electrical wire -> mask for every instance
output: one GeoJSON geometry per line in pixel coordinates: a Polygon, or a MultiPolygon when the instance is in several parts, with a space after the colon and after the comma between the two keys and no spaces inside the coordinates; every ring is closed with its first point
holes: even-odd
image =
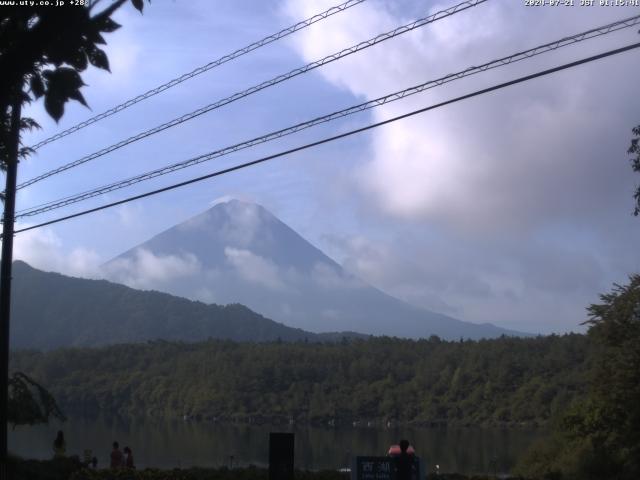
{"type": "Polygon", "coordinates": [[[366,1],[367,0],[349,0],[339,5],[335,6],[257,41],[221,57],[145,92],[103,112],[43,140],[30,147],[35,150],[80,130],[88,126],[113,115],[151,97],[223,64],[249,53],[259,48],[269,44],[334,15],[366,1]]]}
{"type": "Polygon", "coordinates": [[[284,151],[191,179],[141,194],[61,217],[17,230],[13,233],[19,233],[39,228],[82,216],[158,194],[249,167],[304,150],[363,132],[410,117],[467,99],[485,94],[534,79],[614,55],[635,49],[640,47],[640,42],[568,63],[486,88],[461,96],[372,124],[284,151]]]}
{"type": "Polygon", "coordinates": [[[83,192],[24,209],[18,212],[15,218],[30,217],[63,207],[164,175],[257,145],[283,137],[317,125],[341,118],[414,95],[444,84],[495,68],[531,58],[541,54],[639,24],[640,14],[551,42],[479,65],[470,67],[464,70],[399,91],[289,127],[266,134],[256,138],[201,155],[116,182],[83,192]]]}
{"type": "Polygon", "coordinates": [[[83,164],[112,152],[132,143],[180,124],[216,109],[307,72],[382,42],[476,6],[488,0],[467,0],[456,5],[382,34],[303,66],[220,100],[177,118],[114,144],[74,161],[47,172],[17,185],[17,190],[21,189],[60,173],[83,164]]]}

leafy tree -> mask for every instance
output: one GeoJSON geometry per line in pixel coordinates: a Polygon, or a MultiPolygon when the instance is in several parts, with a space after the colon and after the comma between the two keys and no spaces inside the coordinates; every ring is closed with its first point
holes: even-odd
{"type": "MultiPolygon", "coordinates": [[[[635,127],[632,131],[635,137],[631,140],[631,144],[628,150],[628,154],[636,155],[631,161],[632,165],[632,169],[636,172],[640,173],[640,125],[635,127]]],[[[636,216],[640,215],[640,184],[636,190],[634,196],[635,202],[634,215],[636,216]]]]}
{"type": "Polygon", "coordinates": [[[613,291],[601,296],[601,303],[589,306],[590,319],[586,323],[590,326],[588,334],[594,354],[586,399],[574,403],[555,430],[551,438],[533,448],[520,465],[518,473],[535,477],[562,478],[585,480],[630,480],[640,478],[640,362],[640,275],[633,275],[626,286],[615,285],[613,291]]]}
{"type": "MultiPolygon", "coordinates": [[[[121,27],[110,17],[128,0],[115,0],[99,12],[96,6],[104,4],[101,0],[87,1],[82,5],[59,8],[35,2],[33,6],[19,5],[5,5],[0,10],[0,114],[0,169],[7,170],[7,191],[12,197],[0,196],[5,203],[4,232],[5,237],[13,235],[14,196],[17,160],[30,154],[32,150],[22,144],[20,137],[22,131],[40,127],[35,120],[21,116],[23,105],[41,98],[49,115],[57,121],[63,116],[65,103],[72,100],[88,105],[79,89],[84,85],[81,75],[90,65],[109,71],[108,55],[98,46],[106,44],[103,34],[112,32],[121,27]],[[18,157],[14,157],[17,148],[18,157]]],[[[0,390],[8,389],[10,403],[7,409],[7,419],[15,423],[36,423],[61,414],[50,394],[43,388],[24,374],[16,374],[7,382],[7,363],[3,362],[2,384],[0,390]]],[[[9,262],[9,273],[12,257],[11,247],[3,247],[3,266],[9,262]]],[[[4,473],[5,440],[0,455],[0,473],[4,473]]],[[[144,0],[131,0],[134,7],[142,12],[144,0]]],[[[4,332],[9,331],[7,314],[3,315],[4,332]]],[[[2,343],[2,358],[7,354],[8,343],[2,343]]],[[[10,291],[3,284],[3,292],[10,291]]]]}
{"type": "Polygon", "coordinates": [[[607,458],[611,471],[617,471],[615,478],[635,479],[640,478],[640,388],[640,275],[635,275],[630,278],[629,284],[624,286],[615,285],[613,292],[601,296],[602,303],[589,307],[591,318],[587,323],[591,326],[589,333],[599,348],[592,381],[592,393],[584,409],[584,414],[568,419],[568,428],[577,435],[590,438],[600,457],[607,458]]]}
{"type": "MultiPolygon", "coordinates": [[[[640,478],[640,375],[640,275],[634,274],[626,286],[615,284],[612,292],[600,296],[602,303],[592,305],[587,309],[590,315],[588,335],[594,352],[594,365],[591,371],[588,394],[584,400],[575,403],[545,441],[533,446],[517,467],[516,473],[536,477],[605,480],[628,480],[640,478]]],[[[635,156],[631,161],[633,171],[640,173],[640,125],[632,129],[633,135],[628,153],[635,156]]],[[[634,216],[640,215],[640,185],[634,193],[634,216]]]]}
{"type": "MultiPolygon", "coordinates": [[[[86,2],[87,6],[68,8],[54,8],[37,4],[31,7],[19,6],[4,6],[0,12],[0,71],[4,72],[0,78],[0,112],[2,116],[2,136],[0,140],[0,160],[5,164],[7,160],[7,135],[9,130],[10,112],[17,100],[22,104],[44,97],[44,104],[48,113],[57,121],[63,116],[65,103],[72,99],[87,106],[80,89],[84,84],[80,75],[90,65],[109,71],[109,63],[106,53],[98,46],[106,44],[103,34],[113,32],[121,26],[110,18],[127,0],[117,0],[100,12],[95,12],[96,6],[103,2],[99,1],[86,2]]],[[[32,128],[38,125],[30,119],[23,119],[21,128],[32,128]]],[[[143,0],[131,0],[136,9],[143,11],[143,0]]],[[[23,154],[29,152],[23,148],[23,154]]]]}
{"type": "Polygon", "coordinates": [[[20,372],[15,372],[9,381],[8,422],[14,426],[28,424],[47,423],[49,419],[53,417],[64,421],[65,417],[53,397],[44,387],[28,376],[20,372]]]}
{"type": "Polygon", "coordinates": [[[425,425],[546,425],[574,399],[584,394],[588,356],[586,335],[572,335],[535,338],[502,338],[490,340],[457,342],[379,338],[330,343],[292,342],[238,343],[216,340],[199,343],[153,342],[97,348],[63,349],[43,353],[32,351],[13,352],[12,366],[38,378],[45,378],[64,411],[70,414],[116,413],[123,416],[181,417],[185,414],[207,419],[267,420],[286,421],[293,418],[300,422],[348,424],[373,421],[379,424],[389,421],[425,425]],[[517,364],[518,368],[500,376],[507,364],[517,364]]]}

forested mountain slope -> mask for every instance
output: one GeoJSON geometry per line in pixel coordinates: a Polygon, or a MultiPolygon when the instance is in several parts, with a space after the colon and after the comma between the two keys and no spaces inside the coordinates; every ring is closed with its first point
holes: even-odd
{"type": "Polygon", "coordinates": [[[237,343],[226,341],[212,341],[196,344],[159,342],[137,345],[122,345],[96,349],[65,349],[47,353],[15,352],[12,358],[12,369],[22,370],[40,380],[50,389],[67,413],[141,415],[172,417],[187,415],[205,419],[233,419],[255,421],[293,418],[300,422],[345,424],[360,421],[395,421],[425,424],[486,425],[536,425],[545,423],[583,392],[590,354],[587,337],[573,334],[560,337],[508,338],[481,341],[445,342],[435,338],[417,341],[382,338],[335,343],[237,343]]]}
{"type": "Polygon", "coordinates": [[[12,290],[11,344],[13,349],[25,348],[50,349],[65,346],[93,346],[144,341],[157,339],[191,341],[202,341],[211,337],[242,341],[299,340],[320,340],[326,337],[286,326],[268,319],[239,304],[222,306],[206,304],[158,292],[137,290],[103,280],[90,280],[39,271],[17,260],[14,264],[14,280],[12,290]]]}

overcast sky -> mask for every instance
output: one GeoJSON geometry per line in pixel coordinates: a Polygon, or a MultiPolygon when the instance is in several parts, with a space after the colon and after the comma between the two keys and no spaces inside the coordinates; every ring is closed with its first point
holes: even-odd
{"type": "MultiPolygon", "coordinates": [[[[635,179],[626,152],[634,125],[640,123],[640,99],[636,92],[640,51],[633,51],[400,121],[376,130],[169,193],[17,236],[16,255],[37,267],[78,275],[91,275],[96,266],[169,227],[205,210],[220,197],[231,196],[258,202],[363,280],[407,301],[466,320],[539,333],[581,331],[587,305],[598,300],[598,295],[640,269],[640,219],[632,217],[635,179]]],[[[493,0],[283,83],[19,192],[18,210],[194,156],[280,128],[640,12],[631,7],[528,7],[520,0],[493,0]]],[[[129,4],[115,16],[124,27],[107,37],[112,73],[89,69],[83,91],[92,111],[71,103],[59,124],[46,117],[39,102],[28,110],[44,127],[25,140],[34,142],[155,86],[333,5],[336,1],[166,0],[146,4],[142,17],[129,4]]],[[[19,182],[129,136],[363,40],[456,3],[417,0],[369,1],[184,83],[119,114],[43,148],[20,165],[19,182]]],[[[394,116],[535,71],[637,41],[638,26],[513,65],[477,75],[380,108],[201,165],[29,221],[34,223],[168,184],[394,116]]]]}

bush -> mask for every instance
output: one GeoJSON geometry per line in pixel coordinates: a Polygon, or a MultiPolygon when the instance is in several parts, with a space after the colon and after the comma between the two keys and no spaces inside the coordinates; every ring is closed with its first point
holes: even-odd
{"type": "MultiPolygon", "coordinates": [[[[68,480],[267,480],[269,470],[252,467],[230,470],[226,468],[214,469],[195,468],[167,470],[150,469],[138,470],[91,470],[85,469],[77,471],[68,480]]],[[[297,471],[295,475],[296,480],[348,480],[349,476],[340,472],[330,471],[311,472],[303,471],[297,471]]]]}
{"type": "Polygon", "coordinates": [[[112,470],[108,469],[100,470],[94,470],[84,469],[76,472],[71,476],[69,480],[266,480],[268,475],[266,470],[251,467],[246,469],[238,469],[230,470],[226,468],[218,469],[191,468],[187,469],[162,470],[149,468],[142,470],[112,470]]]}
{"type": "Polygon", "coordinates": [[[10,457],[8,464],[8,480],[66,480],[82,468],[82,464],[77,456],[69,457],[57,458],[45,461],[31,460],[25,460],[15,457],[10,457]]]}

